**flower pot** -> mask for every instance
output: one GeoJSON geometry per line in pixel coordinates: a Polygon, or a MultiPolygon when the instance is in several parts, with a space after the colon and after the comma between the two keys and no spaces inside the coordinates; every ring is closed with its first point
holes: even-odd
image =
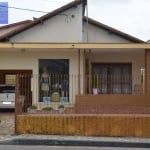
{"type": "Polygon", "coordinates": [[[64,113],[65,109],[63,108],[59,108],[59,113],[62,114],[64,113]]]}
{"type": "Polygon", "coordinates": [[[36,113],[36,110],[38,109],[34,109],[28,108],[27,111],[29,113],[34,113],[32,114],[36,113]]]}

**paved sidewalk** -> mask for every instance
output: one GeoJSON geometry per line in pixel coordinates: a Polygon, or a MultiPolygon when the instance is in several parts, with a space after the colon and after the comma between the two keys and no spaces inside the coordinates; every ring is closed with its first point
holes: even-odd
{"type": "Polygon", "coordinates": [[[146,148],[150,148],[150,138],[129,138],[111,137],[93,137],[75,136],[63,136],[45,135],[0,135],[0,144],[3,145],[5,144],[10,145],[51,145],[70,146],[93,146],[116,147],[135,147],[146,148]]]}
{"type": "Polygon", "coordinates": [[[0,113],[0,136],[2,133],[2,135],[6,134],[4,135],[10,134],[14,134],[15,122],[15,118],[14,114],[6,114],[2,113],[1,115],[0,113]]]}

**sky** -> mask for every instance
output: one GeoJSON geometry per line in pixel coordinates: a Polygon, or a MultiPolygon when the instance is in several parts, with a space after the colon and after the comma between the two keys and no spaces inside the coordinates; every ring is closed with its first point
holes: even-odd
{"type": "MultiPolygon", "coordinates": [[[[100,22],[110,26],[128,34],[129,34],[145,41],[148,41],[150,38],[150,0],[88,0],[88,16],[100,22]]],[[[73,0],[0,0],[0,2],[7,2],[9,3],[9,7],[14,7],[34,10],[41,11],[43,12],[38,12],[32,11],[22,10],[11,8],[8,9],[9,13],[9,23],[12,23],[25,20],[28,19],[33,19],[33,17],[39,17],[46,14],[46,12],[50,12],[72,1],[73,0]]]]}

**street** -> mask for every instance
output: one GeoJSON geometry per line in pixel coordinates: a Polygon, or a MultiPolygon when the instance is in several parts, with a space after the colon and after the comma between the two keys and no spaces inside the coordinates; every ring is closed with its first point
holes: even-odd
{"type": "Polygon", "coordinates": [[[109,148],[105,147],[78,147],[62,146],[20,146],[16,145],[18,146],[12,145],[0,145],[0,150],[21,150],[19,149],[24,150],[32,150],[30,149],[35,150],[130,150],[128,149],[137,150],[147,150],[150,148],[124,148],[112,147],[114,148],[107,147],[109,148]]]}

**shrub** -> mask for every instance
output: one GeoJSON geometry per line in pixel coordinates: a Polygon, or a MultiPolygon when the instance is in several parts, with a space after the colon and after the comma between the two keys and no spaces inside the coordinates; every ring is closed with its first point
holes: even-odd
{"type": "Polygon", "coordinates": [[[50,111],[54,109],[51,107],[45,107],[41,110],[50,111]]]}
{"type": "Polygon", "coordinates": [[[64,105],[58,105],[60,106],[57,108],[62,109],[64,108],[64,105]]]}
{"type": "Polygon", "coordinates": [[[32,105],[28,107],[31,109],[37,109],[37,106],[36,105],[32,105]]]}

